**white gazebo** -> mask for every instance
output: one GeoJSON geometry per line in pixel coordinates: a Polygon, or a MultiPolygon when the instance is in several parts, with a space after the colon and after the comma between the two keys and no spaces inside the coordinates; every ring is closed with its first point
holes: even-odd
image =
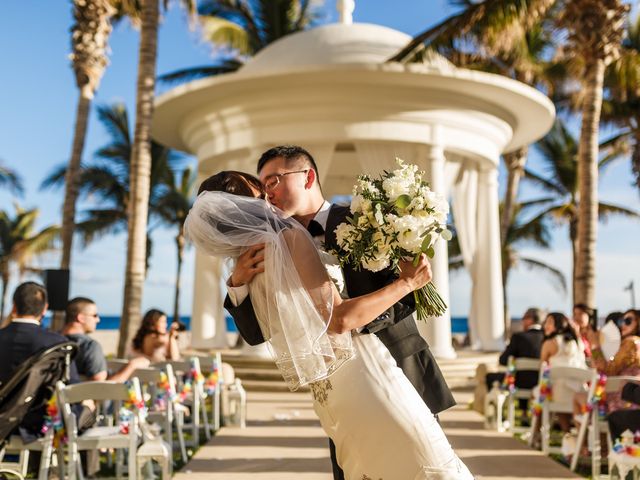
{"type": "MultiPolygon", "coordinates": [[[[152,135],[165,145],[197,155],[199,180],[226,168],[254,173],[260,153],[277,144],[301,144],[315,156],[325,196],[349,195],[358,173],[377,173],[394,167],[396,156],[423,168],[432,187],[450,198],[464,261],[473,281],[469,326],[473,348],[496,351],[502,348],[504,330],[498,208],[498,168],[500,155],[536,140],[547,132],[554,118],[554,108],[549,99],[535,89],[501,76],[456,68],[438,55],[420,64],[386,63],[388,59],[411,40],[406,34],[379,25],[350,23],[350,2],[346,1],[341,23],[326,25],[285,37],[261,51],[237,72],[196,81],[175,88],[157,99],[152,135]]],[[[213,348],[227,346],[221,287],[222,263],[197,253],[192,316],[192,335],[194,347],[213,348]]],[[[453,357],[450,314],[418,325],[437,357],[453,357]]],[[[449,303],[448,261],[446,243],[438,244],[433,264],[434,282],[443,298],[449,303]]]]}

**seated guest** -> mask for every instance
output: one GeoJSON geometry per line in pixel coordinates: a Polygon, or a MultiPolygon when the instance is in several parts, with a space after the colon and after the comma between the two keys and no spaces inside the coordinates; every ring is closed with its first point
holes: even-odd
{"type": "MultiPolygon", "coordinates": [[[[561,313],[554,312],[547,315],[543,326],[545,337],[542,347],[540,359],[551,367],[562,367],[587,368],[584,350],[568,317],[561,313]]],[[[576,393],[586,390],[584,385],[569,380],[555,380],[552,387],[552,397],[553,401],[571,403],[576,393]]],[[[569,432],[571,424],[571,414],[557,414],[563,432],[569,432]]]]}
{"type": "MultiPolygon", "coordinates": [[[[523,331],[513,334],[509,343],[499,358],[499,364],[506,367],[509,357],[539,359],[542,343],[544,336],[540,323],[544,314],[542,310],[537,308],[529,308],[522,317],[522,323],[523,331]]],[[[474,393],[474,408],[481,411],[486,393],[490,390],[495,382],[502,383],[505,376],[505,372],[494,372],[486,373],[486,365],[480,364],[475,375],[484,374],[484,384],[481,376],[478,380],[478,384],[474,393]]],[[[537,384],[538,372],[521,372],[516,374],[515,387],[529,389],[537,384]]],[[[526,408],[527,400],[520,401],[521,408],[526,408]]]]}
{"type": "Polygon", "coordinates": [[[625,384],[620,395],[622,400],[628,402],[628,408],[619,409],[609,414],[607,418],[612,439],[616,439],[620,437],[623,432],[627,429],[634,433],[640,429],[640,385],[635,383],[630,382],[625,384]]]}
{"type": "MultiPolygon", "coordinates": [[[[640,310],[629,309],[625,312],[619,322],[621,333],[621,342],[619,350],[612,359],[605,358],[600,347],[600,338],[597,332],[589,329],[587,336],[590,343],[592,355],[592,365],[601,373],[611,376],[640,376],[640,310]]],[[[609,412],[626,407],[628,403],[621,399],[619,392],[607,393],[607,407],[609,412]]]]}
{"type": "Polygon", "coordinates": [[[127,380],[136,369],[148,367],[150,361],[143,357],[134,358],[123,368],[108,377],[107,370],[107,363],[101,345],[88,335],[95,331],[100,320],[97,306],[91,299],[83,297],[77,297],[67,302],[65,323],[62,334],[78,345],[78,349],[75,361],[79,375],[90,381],[98,381],[109,380],[119,382],[127,380]]]}
{"type": "MultiPolygon", "coordinates": [[[[47,294],[43,286],[34,282],[25,282],[18,286],[13,295],[12,319],[10,324],[0,330],[0,384],[3,384],[10,379],[19,366],[34,354],[56,345],[67,342],[66,337],[41,327],[41,321],[48,307],[47,294]]],[[[27,414],[20,427],[20,432],[25,439],[40,435],[44,419],[45,411],[44,406],[41,411],[27,414]]],[[[71,382],[78,382],[78,377],[73,363],[71,370],[71,382]]]]}
{"type": "MultiPolygon", "coordinates": [[[[513,334],[509,343],[499,358],[499,364],[506,366],[508,361],[509,357],[522,358],[530,358],[539,359],[544,335],[540,322],[541,322],[543,314],[542,310],[535,308],[529,308],[524,314],[522,318],[523,331],[513,334]]],[[[535,372],[521,372],[516,374],[515,383],[515,387],[529,389],[536,385],[538,380],[538,374],[535,372]]],[[[502,382],[505,373],[489,373],[487,376],[487,388],[490,389],[494,381],[502,382]]]]}
{"type": "Polygon", "coordinates": [[[589,321],[591,316],[595,314],[595,310],[584,304],[579,303],[574,305],[573,310],[573,317],[571,323],[574,327],[579,345],[583,348],[587,362],[590,363],[591,354],[589,341],[587,337],[587,333],[589,329],[589,321]]]}
{"type": "Polygon", "coordinates": [[[180,356],[177,340],[179,324],[174,321],[168,330],[167,317],[165,313],[156,309],[151,309],[144,315],[141,326],[132,340],[133,356],[142,356],[153,362],[158,362],[170,360],[178,360],[180,356]]]}

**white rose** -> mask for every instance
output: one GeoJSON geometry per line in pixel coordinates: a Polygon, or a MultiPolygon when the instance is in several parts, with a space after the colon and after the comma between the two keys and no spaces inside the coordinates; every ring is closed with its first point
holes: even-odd
{"type": "Polygon", "coordinates": [[[371,259],[367,259],[362,262],[364,268],[368,270],[373,272],[377,272],[382,270],[386,268],[390,265],[390,261],[388,256],[377,256],[371,259]]]}
{"type": "Polygon", "coordinates": [[[410,195],[412,194],[412,181],[409,179],[401,177],[391,177],[383,180],[383,187],[390,201],[393,202],[401,195],[405,194],[410,195]]]}
{"type": "Polygon", "coordinates": [[[351,224],[347,223],[340,223],[335,230],[336,235],[336,239],[339,246],[348,252],[350,251],[350,243],[354,240],[357,235],[355,229],[351,224]]]}
{"type": "Polygon", "coordinates": [[[361,195],[357,194],[352,197],[350,208],[350,213],[354,214],[358,212],[362,212],[362,204],[364,200],[364,199],[361,195]]]}

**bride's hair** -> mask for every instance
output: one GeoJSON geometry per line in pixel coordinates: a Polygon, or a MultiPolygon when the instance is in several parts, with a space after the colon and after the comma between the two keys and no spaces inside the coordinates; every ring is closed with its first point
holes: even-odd
{"type": "Polygon", "coordinates": [[[247,173],[229,170],[231,171],[223,171],[211,176],[203,181],[200,186],[198,191],[198,195],[205,191],[219,191],[233,194],[241,196],[254,197],[256,189],[259,193],[258,197],[263,199],[267,196],[262,184],[259,179],[247,173]]]}

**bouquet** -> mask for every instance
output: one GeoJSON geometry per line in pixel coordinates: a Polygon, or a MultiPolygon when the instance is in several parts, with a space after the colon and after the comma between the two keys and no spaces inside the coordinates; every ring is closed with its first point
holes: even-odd
{"type": "MultiPolygon", "coordinates": [[[[440,238],[450,240],[452,236],[445,223],[450,208],[443,196],[432,191],[422,178],[423,172],[419,172],[417,166],[403,163],[402,159],[396,159],[399,168],[391,172],[384,172],[377,180],[365,175],[360,175],[354,189],[350,209],[352,216],[347,218],[348,222],[339,224],[336,230],[338,249],[332,251],[339,259],[341,266],[350,265],[357,269],[362,268],[374,272],[389,268],[399,271],[399,261],[413,257],[415,266],[423,252],[431,259],[434,255],[434,243],[440,238]]],[[[429,317],[442,315],[447,307],[433,285],[430,283],[414,292],[418,320],[425,320],[429,317]]]]}

